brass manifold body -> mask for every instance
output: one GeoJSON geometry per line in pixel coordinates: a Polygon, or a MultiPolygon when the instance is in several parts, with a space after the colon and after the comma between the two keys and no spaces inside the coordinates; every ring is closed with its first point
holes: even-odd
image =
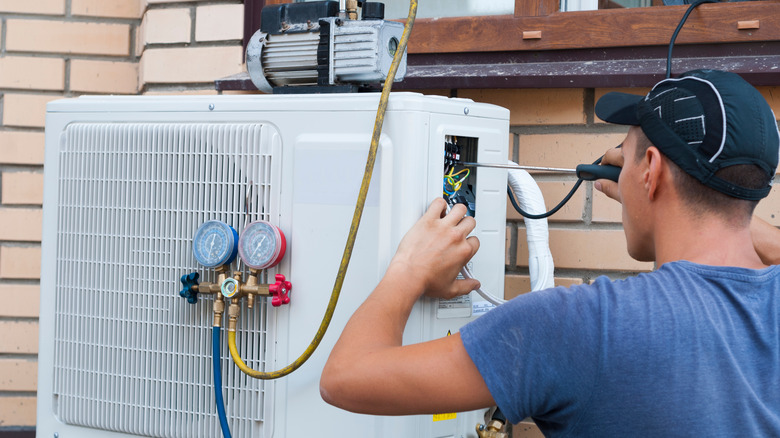
{"type": "Polygon", "coordinates": [[[228,309],[228,331],[236,332],[237,322],[240,311],[240,298],[247,297],[247,308],[252,310],[257,296],[274,297],[273,306],[289,303],[288,293],[290,289],[290,283],[286,282],[283,276],[277,275],[276,284],[265,284],[259,283],[258,278],[260,271],[255,269],[251,269],[247,281],[243,283],[243,275],[241,271],[234,271],[232,277],[228,277],[229,266],[225,265],[214,268],[218,275],[216,283],[205,282],[192,285],[191,288],[195,293],[216,294],[213,306],[214,316],[214,326],[221,326],[225,307],[225,298],[230,299],[230,305],[228,309]]]}

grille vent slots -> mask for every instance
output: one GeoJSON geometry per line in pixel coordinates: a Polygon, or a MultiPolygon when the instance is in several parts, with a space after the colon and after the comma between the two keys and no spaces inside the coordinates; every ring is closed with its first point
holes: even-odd
{"type": "MultiPolygon", "coordinates": [[[[240,232],[249,220],[278,221],[278,173],[273,154],[278,154],[280,137],[273,127],[262,124],[73,123],[65,129],[61,142],[59,177],[54,405],[58,418],[64,423],[155,437],[214,437],[220,434],[214,399],[211,360],[212,297],[201,295],[198,304],[192,306],[178,296],[180,275],[199,269],[202,281],[215,281],[214,272],[201,269],[192,256],[191,239],[199,225],[210,218],[225,221],[240,232]]],[[[222,362],[226,410],[235,436],[262,437],[265,394],[264,382],[246,377],[230,362],[226,339],[223,335],[222,362]]],[[[268,335],[267,309],[263,299],[252,311],[242,308],[237,346],[250,367],[264,370],[268,335]]]]}

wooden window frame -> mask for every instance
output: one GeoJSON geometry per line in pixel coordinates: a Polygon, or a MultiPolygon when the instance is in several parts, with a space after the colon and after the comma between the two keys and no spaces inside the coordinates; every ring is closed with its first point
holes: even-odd
{"type": "MultiPolygon", "coordinates": [[[[516,0],[514,15],[417,19],[409,44],[407,77],[399,86],[406,89],[444,88],[598,87],[650,86],[664,77],[666,53],[670,37],[688,6],[654,6],[642,8],[616,8],[591,11],[559,12],[559,0],[516,0]]],[[[780,85],[780,73],[775,69],[780,63],[780,0],[753,1],[701,4],[689,17],[675,44],[673,69],[675,73],[697,68],[717,68],[737,72],[755,85],[780,85]]],[[[266,5],[288,3],[293,0],[245,0],[245,43],[258,26],[261,8],[266,5]]],[[[225,84],[222,89],[252,89],[251,85],[225,84]]]]}

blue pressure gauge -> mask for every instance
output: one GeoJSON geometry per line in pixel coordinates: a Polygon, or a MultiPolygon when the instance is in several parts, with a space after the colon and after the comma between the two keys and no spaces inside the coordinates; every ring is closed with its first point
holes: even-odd
{"type": "Polygon", "coordinates": [[[193,250],[196,260],[202,265],[208,268],[214,268],[222,265],[229,264],[235,259],[238,249],[237,243],[238,239],[238,235],[237,231],[225,223],[220,221],[212,220],[204,223],[198,228],[193,239],[193,250]]]}
{"type": "Polygon", "coordinates": [[[256,221],[249,224],[243,232],[239,242],[239,253],[244,263],[251,268],[259,270],[269,268],[274,266],[280,262],[284,255],[286,250],[286,240],[284,235],[280,229],[267,221],[256,221]]]}

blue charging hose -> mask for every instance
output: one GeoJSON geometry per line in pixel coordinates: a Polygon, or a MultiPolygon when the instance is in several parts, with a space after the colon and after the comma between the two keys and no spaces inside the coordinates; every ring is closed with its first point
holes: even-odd
{"type": "Polygon", "coordinates": [[[220,335],[221,329],[218,325],[213,328],[212,346],[213,344],[213,361],[214,383],[215,398],[220,424],[222,430],[223,438],[232,438],[227,420],[224,404],[222,383],[221,368],[220,335]]]}

